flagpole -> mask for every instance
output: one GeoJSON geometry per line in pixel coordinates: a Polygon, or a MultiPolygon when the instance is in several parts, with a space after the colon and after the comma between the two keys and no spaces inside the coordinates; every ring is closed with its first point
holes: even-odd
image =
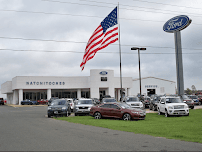
{"type": "Polygon", "coordinates": [[[122,76],[121,63],[121,50],[120,37],[120,25],[119,21],[120,23],[119,18],[119,2],[118,5],[118,9],[117,7],[118,15],[118,31],[119,39],[118,37],[119,41],[119,47],[120,61],[120,79],[121,89],[121,93],[120,102],[122,99],[122,91],[123,93],[122,88],[122,76]]]}

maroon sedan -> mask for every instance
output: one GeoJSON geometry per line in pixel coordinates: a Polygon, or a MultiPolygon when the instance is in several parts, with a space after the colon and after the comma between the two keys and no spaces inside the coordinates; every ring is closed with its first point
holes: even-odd
{"type": "Polygon", "coordinates": [[[90,115],[94,117],[96,118],[94,119],[101,119],[103,117],[110,117],[117,118],[125,120],[129,120],[133,119],[140,120],[140,119],[144,120],[146,115],[146,114],[145,110],[140,109],[132,108],[128,105],[124,103],[115,102],[113,103],[105,103],[97,106],[93,106],[90,111],[90,115]]]}
{"type": "Polygon", "coordinates": [[[39,103],[37,104],[48,104],[48,100],[41,99],[41,100],[36,101],[39,103]]]}

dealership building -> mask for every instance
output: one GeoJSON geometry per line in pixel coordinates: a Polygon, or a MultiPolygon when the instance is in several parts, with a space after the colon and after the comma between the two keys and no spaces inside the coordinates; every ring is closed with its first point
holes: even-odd
{"type": "MultiPolygon", "coordinates": [[[[48,99],[48,101],[51,97],[68,98],[99,98],[105,95],[110,95],[118,100],[120,99],[121,86],[120,83],[120,77],[114,77],[114,71],[106,69],[91,69],[90,72],[90,76],[77,76],[73,77],[51,76],[17,76],[12,79],[12,81],[7,81],[1,85],[1,93],[7,95],[7,104],[20,104],[19,100],[20,101],[27,99],[33,100],[48,99]]],[[[142,94],[146,95],[157,94],[175,94],[175,86],[176,86],[175,82],[163,79],[152,77],[141,78],[142,86],[142,94]]],[[[132,77],[122,77],[122,84],[123,92],[124,96],[135,95],[139,94],[139,79],[132,79],[132,77]]]]}

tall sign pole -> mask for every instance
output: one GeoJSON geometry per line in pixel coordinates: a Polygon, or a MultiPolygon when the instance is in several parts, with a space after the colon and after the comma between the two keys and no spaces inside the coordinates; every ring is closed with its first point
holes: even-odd
{"type": "Polygon", "coordinates": [[[174,33],[175,47],[176,62],[176,66],[177,84],[177,89],[178,95],[183,95],[184,93],[184,86],[183,69],[182,53],[181,40],[181,35],[180,31],[184,29],[188,26],[189,26],[192,20],[187,16],[183,15],[178,16],[174,17],[169,20],[164,24],[163,29],[164,31],[170,33],[174,33]]]}
{"type": "Polygon", "coordinates": [[[184,85],[183,70],[182,52],[181,41],[181,35],[180,31],[176,31],[175,33],[174,31],[175,46],[176,62],[176,67],[177,83],[177,87],[178,95],[183,95],[184,93],[184,85]]]}

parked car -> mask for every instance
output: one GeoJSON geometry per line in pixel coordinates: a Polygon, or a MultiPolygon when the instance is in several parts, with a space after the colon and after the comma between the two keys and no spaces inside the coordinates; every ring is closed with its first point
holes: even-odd
{"type": "Polygon", "coordinates": [[[189,95],[189,98],[193,100],[195,105],[200,105],[200,103],[198,97],[199,96],[193,95],[189,95]]]}
{"type": "Polygon", "coordinates": [[[4,99],[2,98],[0,98],[0,104],[3,105],[4,105],[4,99]]]}
{"type": "Polygon", "coordinates": [[[165,97],[161,97],[160,101],[157,108],[158,109],[158,113],[160,116],[163,112],[165,115],[165,117],[168,117],[172,115],[184,115],[189,116],[189,106],[180,99],[180,97],[172,97],[169,96],[165,97]]]}
{"type": "Polygon", "coordinates": [[[199,105],[201,105],[202,103],[202,95],[198,95],[199,105]]]}
{"type": "Polygon", "coordinates": [[[100,104],[100,100],[97,98],[91,98],[93,102],[94,105],[100,104]]]}
{"type": "Polygon", "coordinates": [[[52,116],[64,116],[69,117],[67,116],[71,115],[71,110],[70,105],[68,101],[64,99],[56,99],[58,100],[54,100],[52,101],[50,106],[48,106],[47,110],[47,114],[49,118],[52,116]]]}
{"type": "Polygon", "coordinates": [[[69,98],[65,99],[69,102],[72,113],[74,108],[74,103],[73,99],[69,98]]]}
{"type": "Polygon", "coordinates": [[[162,95],[155,95],[157,96],[152,96],[150,100],[150,102],[149,109],[155,111],[157,110],[157,106],[160,100],[160,97],[162,97],[162,95]]]}
{"type": "Polygon", "coordinates": [[[48,99],[48,106],[50,106],[52,101],[60,98],[56,97],[51,97],[49,101],[48,99]]]}
{"type": "Polygon", "coordinates": [[[188,108],[194,109],[194,101],[191,99],[186,95],[182,95],[180,96],[183,101],[184,102],[190,107],[188,108]]]}
{"type": "Polygon", "coordinates": [[[37,100],[38,104],[48,104],[48,100],[40,99],[41,100],[37,100]]]}
{"type": "Polygon", "coordinates": [[[93,102],[92,99],[91,99],[79,98],[81,99],[77,99],[79,100],[75,102],[74,111],[73,109],[75,116],[78,116],[80,114],[89,114],[90,112],[91,107],[93,106],[93,102]]]}
{"type": "Polygon", "coordinates": [[[124,103],[132,107],[133,108],[143,108],[143,104],[139,99],[138,97],[132,96],[126,96],[128,97],[124,97],[122,101],[124,103]]]}
{"type": "Polygon", "coordinates": [[[36,101],[32,101],[28,99],[24,99],[26,100],[21,101],[21,105],[38,105],[38,102],[36,101]]]}
{"type": "Polygon", "coordinates": [[[148,97],[144,97],[144,100],[142,100],[143,106],[144,108],[148,108],[150,104],[150,97],[146,96],[148,97]]]}
{"type": "Polygon", "coordinates": [[[103,98],[111,98],[111,96],[109,95],[104,95],[100,97],[100,101],[102,101],[103,98]]]}
{"type": "Polygon", "coordinates": [[[142,120],[140,119],[144,120],[146,115],[146,111],[141,109],[136,108],[132,108],[128,105],[124,103],[116,102],[112,102],[114,103],[104,103],[100,105],[96,106],[93,106],[90,111],[90,115],[94,117],[96,118],[94,119],[101,119],[103,117],[110,117],[117,118],[125,120],[131,120],[133,119],[142,120]]]}
{"type": "Polygon", "coordinates": [[[115,102],[117,102],[115,98],[103,98],[102,101],[102,103],[115,102]]]}

